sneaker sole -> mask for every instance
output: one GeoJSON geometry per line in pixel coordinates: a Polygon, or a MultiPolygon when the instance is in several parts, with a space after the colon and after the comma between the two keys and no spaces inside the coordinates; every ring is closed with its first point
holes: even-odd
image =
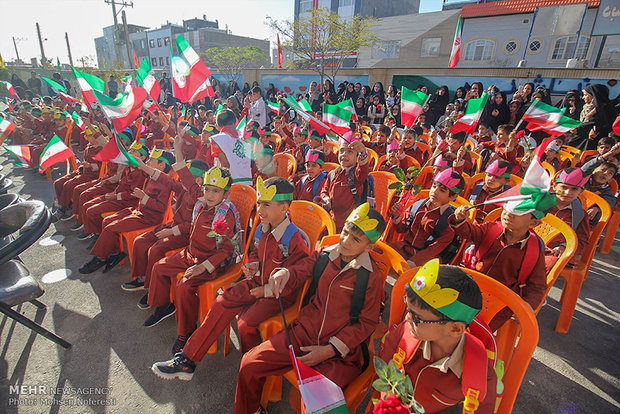
{"type": "Polygon", "coordinates": [[[73,213],[72,215],[68,217],[64,217],[60,218],[60,221],[66,221],[70,220],[76,216],[73,213]]]}
{"type": "Polygon", "coordinates": [[[73,232],[76,232],[82,230],[83,230],[83,225],[81,225],[77,228],[73,228],[69,229],[73,232]]]}
{"type": "Polygon", "coordinates": [[[142,306],[139,304],[137,304],[138,309],[142,310],[146,310],[151,308],[151,306],[150,305],[142,306]]]}
{"type": "Polygon", "coordinates": [[[149,328],[153,327],[160,323],[167,318],[175,314],[176,312],[176,308],[174,311],[167,315],[163,317],[153,324],[148,326],[144,326],[144,327],[149,328]]]}
{"type": "Polygon", "coordinates": [[[77,237],[78,240],[87,240],[93,238],[92,234],[89,235],[85,237],[79,238],[81,237],[77,237]]]}
{"type": "Polygon", "coordinates": [[[145,286],[135,287],[128,288],[123,285],[121,285],[121,289],[125,291],[131,292],[134,291],[145,290],[144,287],[145,286]]]}
{"type": "Polygon", "coordinates": [[[168,380],[177,379],[185,381],[190,381],[193,377],[194,374],[192,373],[179,372],[171,374],[161,372],[156,366],[154,363],[151,368],[152,372],[157,376],[160,378],[168,380]]]}

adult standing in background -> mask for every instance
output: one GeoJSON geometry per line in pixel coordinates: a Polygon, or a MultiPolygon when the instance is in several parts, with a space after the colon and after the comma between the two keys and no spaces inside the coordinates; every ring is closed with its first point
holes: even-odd
{"type": "Polygon", "coordinates": [[[107,84],[108,88],[108,94],[111,98],[115,98],[118,93],[118,84],[115,79],[114,75],[110,75],[110,76],[109,80],[107,84]]]}
{"type": "Polygon", "coordinates": [[[34,71],[30,71],[31,77],[27,80],[27,84],[28,88],[36,94],[41,96],[41,88],[42,84],[41,79],[37,78],[37,73],[34,71]]]}
{"type": "Polygon", "coordinates": [[[250,124],[250,122],[254,121],[258,122],[261,127],[265,127],[268,122],[268,110],[265,102],[262,96],[260,86],[256,86],[251,90],[250,99],[251,105],[249,109],[247,124],[250,124]]]}

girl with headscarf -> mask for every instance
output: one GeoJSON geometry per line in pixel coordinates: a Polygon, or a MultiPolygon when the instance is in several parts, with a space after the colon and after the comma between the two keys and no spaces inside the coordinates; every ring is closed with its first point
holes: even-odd
{"type": "Polygon", "coordinates": [[[333,105],[337,103],[337,96],[334,87],[333,83],[328,79],[325,79],[323,85],[322,101],[328,104],[333,105]]]}
{"type": "Polygon", "coordinates": [[[364,85],[362,88],[360,95],[365,101],[365,104],[368,105],[370,101],[370,99],[371,89],[369,85],[364,85]]]}
{"type": "Polygon", "coordinates": [[[355,102],[355,111],[358,118],[367,115],[367,109],[365,101],[363,97],[359,97],[355,102]]]}
{"type": "Polygon", "coordinates": [[[584,103],[579,94],[577,90],[574,89],[567,92],[565,96],[556,106],[560,108],[566,108],[564,115],[573,119],[578,120],[580,119],[580,117],[584,103]]]}
{"type": "Polygon", "coordinates": [[[238,119],[239,117],[240,112],[239,103],[238,99],[233,95],[232,95],[227,98],[227,107],[234,113],[236,118],[238,119]]]}
{"type": "Polygon", "coordinates": [[[449,91],[447,85],[443,85],[437,89],[435,94],[430,98],[428,102],[429,108],[427,115],[427,120],[432,124],[430,125],[435,125],[440,117],[444,114],[446,106],[449,102],[449,91]]]}
{"type": "Polygon", "coordinates": [[[509,105],[509,121],[508,123],[514,126],[516,126],[519,121],[521,117],[519,115],[520,109],[522,106],[523,102],[521,99],[517,98],[512,100],[509,105]]]}
{"type": "Polygon", "coordinates": [[[599,139],[608,135],[611,131],[611,126],[616,116],[614,108],[609,98],[609,91],[608,87],[602,84],[592,84],[585,87],[583,91],[584,106],[582,110],[581,119],[583,123],[577,129],[578,136],[573,139],[569,144],[583,150],[595,149],[599,139]]]}
{"type": "Polygon", "coordinates": [[[308,101],[313,111],[316,112],[320,110],[322,101],[321,93],[319,87],[318,83],[316,81],[312,81],[309,86],[307,96],[308,101]]]}
{"type": "Polygon", "coordinates": [[[455,101],[458,99],[465,99],[466,92],[464,87],[458,87],[456,90],[453,101],[455,101]]]}
{"type": "Polygon", "coordinates": [[[348,83],[346,87],[346,89],[343,95],[342,101],[346,101],[350,99],[354,104],[357,98],[357,95],[354,89],[354,84],[352,83],[348,83]]]}
{"type": "Polygon", "coordinates": [[[497,127],[504,124],[509,123],[511,114],[506,99],[506,94],[503,92],[496,92],[490,100],[491,103],[483,117],[483,122],[487,124],[493,131],[497,132],[497,127]]]}
{"type": "Polygon", "coordinates": [[[376,82],[371,93],[371,95],[374,99],[374,96],[378,96],[381,104],[384,105],[385,103],[385,92],[383,86],[381,82],[376,82]]]}

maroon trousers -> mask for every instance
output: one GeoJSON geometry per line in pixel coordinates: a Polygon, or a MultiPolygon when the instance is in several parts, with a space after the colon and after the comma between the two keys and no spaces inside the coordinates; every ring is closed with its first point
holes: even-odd
{"type": "Polygon", "coordinates": [[[137,201],[120,200],[105,200],[103,196],[100,196],[84,204],[83,208],[85,212],[83,215],[82,222],[84,226],[84,232],[89,233],[101,233],[102,231],[104,218],[100,215],[104,213],[113,212],[118,212],[127,208],[133,208],[137,201]]]}
{"type": "Polygon", "coordinates": [[[54,181],[54,186],[58,203],[61,207],[68,207],[71,202],[76,199],[73,198],[75,189],[78,185],[89,183],[97,177],[90,173],[83,174],[78,171],[74,171],[54,181]]]}
{"type": "Polygon", "coordinates": [[[99,178],[77,185],[73,192],[73,213],[77,215],[79,220],[79,214],[83,214],[82,207],[86,202],[95,198],[96,197],[113,191],[115,187],[109,188],[105,185],[97,185],[99,178]]]}
{"type": "MultiPolygon", "coordinates": [[[[243,355],[238,376],[233,414],[244,414],[256,412],[259,408],[263,387],[267,376],[280,376],[293,369],[288,347],[288,340],[284,331],[280,331],[268,340],[253,348],[243,355]]],[[[343,389],[361,373],[358,365],[347,359],[337,358],[331,358],[312,367],[335,383],[343,389]]],[[[296,356],[304,355],[299,346],[316,345],[316,338],[311,341],[300,343],[296,335],[291,335],[293,348],[296,356]]],[[[302,331],[300,336],[307,336],[304,329],[300,325],[295,325],[291,329],[302,331]]],[[[191,341],[195,334],[190,337],[191,341]]]]}
{"type": "Polygon", "coordinates": [[[106,218],[102,222],[103,228],[99,236],[90,253],[104,260],[108,259],[111,254],[120,252],[120,233],[127,232],[159,224],[161,221],[161,216],[143,214],[139,211],[136,211],[132,208],[126,208],[106,218]]]}
{"type": "Polygon", "coordinates": [[[187,235],[183,235],[177,236],[173,235],[162,239],[157,238],[156,233],[167,227],[167,225],[160,225],[154,229],[141,235],[134,240],[132,268],[131,274],[133,278],[145,276],[145,288],[148,288],[151,274],[154,264],[164,257],[168,251],[174,250],[185,247],[189,244],[189,239],[187,235]]]}
{"type": "MultiPolygon", "coordinates": [[[[251,289],[258,286],[254,281],[243,280],[225,291],[217,299],[199,328],[193,333],[184,348],[184,352],[191,360],[200,361],[212,345],[235,317],[239,314],[237,322],[242,352],[243,354],[262,342],[261,336],[258,327],[261,322],[280,312],[278,300],[274,298],[257,298],[250,294],[251,289]]],[[[285,308],[291,307],[295,300],[296,294],[288,297],[282,297],[282,301],[285,308]]]]}
{"type": "Polygon", "coordinates": [[[175,304],[177,311],[177,335],[187,335],[193,331],[199,318],[199,299],[197,295],[198,287],[207,281],[215,279],[218,275],[217,268],[214,273],[205,272],[199,275],[188,278],[184,276],[177,279],[177,275],[184,272],[190,267],[198,263],[197,259],[190,254],[187,248],[181,251],[160,260],[153,266],[149,288],[148,304],[154,307],[169,304],[171,284],[175,282],[175,304]]]}

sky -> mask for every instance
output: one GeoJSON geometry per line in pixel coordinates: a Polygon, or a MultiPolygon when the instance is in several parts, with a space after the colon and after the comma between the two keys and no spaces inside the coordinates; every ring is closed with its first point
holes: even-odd
{"type": "MultiPolygon", "coordinates": [[[[101,0],[0,0],[0,4],[5,4],[5,16],[0,27],[0,53],[5,61],[13,61],[16,57],[12,37],[16,38],[19,55],[22,60],[29,63],[32,57],[40,57],[40,52],[35,23],[39,23],[44,41],[44,48],[46,56],[55,60],[57,56],[62,64],[69,63],[64,33],[68,33],[74,62],[85,55],[95,57],[94,38],[102,36],[102,28],[113,24],[112,7],[101,0]]],[[[274,40],[275,36],[264,23],[267,15],[279,20],[293,18],[294,8],[294,0],[133,0],[134,6],[125,8],[128,23],[154,28],[159,27],[168,21],[182,25],[182,19],[201,18],[205,13],[208,20],[218,20],[222,30],[226,24],[233,34],[257,38],[274,40]]],[[[421,0],[420,12],[436,11],[441,9],[442,0],[421,0]]],[[[121,22],[120,7],[117,5],[118,21],[121,22]]],[[[123,0],[116,0],[119,4],[123,0]]]]}

